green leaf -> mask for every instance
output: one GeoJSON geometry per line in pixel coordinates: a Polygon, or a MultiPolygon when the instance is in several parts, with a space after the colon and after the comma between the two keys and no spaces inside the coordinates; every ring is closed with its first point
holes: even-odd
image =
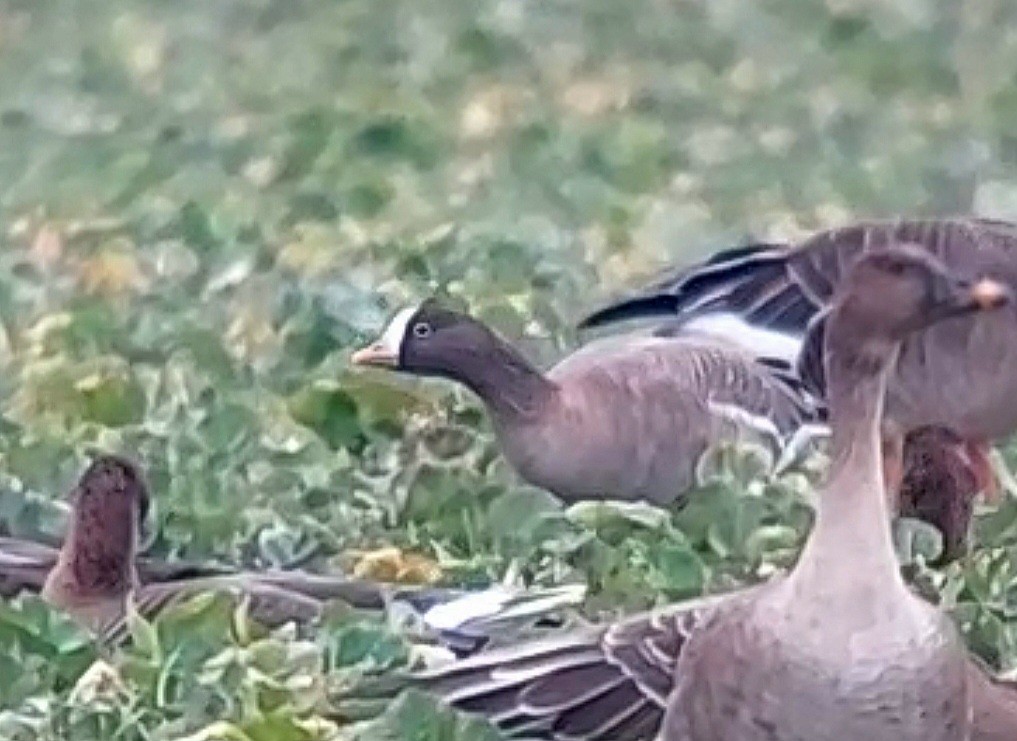
{"type": "Polygon", "coordinates": [[[155,664],[159,664],[163,659],[162,648],[156,628],[138,612],[133,599],[128,599],[126,606],[126,618],[127,628],[134,648],[137,653],[147,658],[155,664]]]}
{"type": "Polygon", "coordinates": [[[654,562],[653,587],[676,597],[686,597],[701,594],[705,583],[706,572],[702,560],[686,546],[666,545],[654,552],[654,562]]]}
{"type": "Polygon", "coordinates": [[[358,416],[358,406],[356,400],[344,390],[322,384],[305,388],[292,397],[289,402],[289,410],[296,421],[312,429],[326,441],[332,449],[343,448],[359,449],[363,445],[364,439],[358,416]]]}

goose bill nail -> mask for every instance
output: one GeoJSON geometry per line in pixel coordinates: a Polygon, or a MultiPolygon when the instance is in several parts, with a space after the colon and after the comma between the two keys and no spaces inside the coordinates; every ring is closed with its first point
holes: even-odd
{"type": "Polygon", "coordinates": [[[1008,289],[1002,284],[994,280],[988,279],[983,279],[976,283],[971,289],[971,295],[972,299],[977,306],[982,309],[989,309],[996,308],[1005,304],[1011,300],[1011,295],[1008,289]]]}

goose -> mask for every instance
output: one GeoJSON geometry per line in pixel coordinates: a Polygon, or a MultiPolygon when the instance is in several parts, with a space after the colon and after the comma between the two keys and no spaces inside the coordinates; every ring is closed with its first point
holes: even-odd
{"type": "MultiPolygon", "coordinates": [[[[635,295],[607,306],[585,318],[579,325],[590,329],[626,319],[667,316],[685,328],[708,331],[801,366],[813,392],[820,391],[824,311],[847,275],[847,269],[858,255],[896,243],[913,243],[939,259],[954,273],[964,278],[991,277],[1017,290],[1017,225],[1000,220],[960,218],[863,222],[820,232],[795,244],[764,243],[722,251],[701,264],[674,270],[635,295]]],[[[951,428],[965,439],[981,489],[997,494],[989,444],[1017,430],[1017,309],[1011,307],[985,318],[960,317],[941,322],[904,340],[888,385],[886,403],[887,434],[900,436],[913,429],[930,426],[951,428]]]]}
{"type": "Polygon", "coordinates": [[[967,654],[948,616],[910,592],[898,570],[890,535],[889,508],[881,467],[880,421],[886,384],[902,341],[936,322],[984,311],[986,322],[1012,298],[1006,286],[987,278],[973,284],[955,277],[930,252],[907,245],[890,245],[859,256],[838,288],[827,322],[824,355],[827,377],[832,460],[820,498],[814,527],[794,568],[787,575],[732,593],[666,607],[605,626],[594,626],[546,640],[501,649],[414,674],[410,681],[460,709],[485,715],[512,735],[558,740],[673,741],[839,741],[853,737],[875,741],[1000,741],[1017,737],[1017,706],[1011,688],[992,680],[967,654]]]}
{"type": "Polygon", "coordinates": [[[695,466],[704,452],[716,444],[744,437],[762,442],[776,452],[805,425],[819,424],[820,408],[804,393],[794,374],[761,360],[733,344],[688,332],[676,337],[626,336],[589,344],[543,373],[509,343],[476,318],[429,300],[398,312],[376,342],[352,354],[353,365],[381,367],[409,374],[443,377],[466,385],[481,399],[489,414],[502,452],[521,478],[558,496],[563,502],[609,498],[666,505],[678,500],[695,482],[695,466]]]}
{"type": "Polygon", "coordinates": [[[215,565],[171,563],[137,557],[138,534],[149,504],[149,490],[139,466],[122,456],[99,455],[83,473],[73,492],[70,528],[59,550],[34,542],[0,537],[0,586],[5,597],[23,591],[40,592],[45,601],[69,615],[105,643],[115,643],[125,638],[128,601],[143,617],[151,618],[167,607],[203,592],[218,592],[248,599],[252,618],[272,628],[286,622],[307,623],[318,619],[327,603],[337,600],[357,609],[387,613],[457,655],[472,653],[500,634],[522,632],[547,619],[547,613],[580,601],[586,593],[581,584],[522,591],[505,584],[474,591],[378,584],[365,580],[288,570],[238,571],[215,565]]]}

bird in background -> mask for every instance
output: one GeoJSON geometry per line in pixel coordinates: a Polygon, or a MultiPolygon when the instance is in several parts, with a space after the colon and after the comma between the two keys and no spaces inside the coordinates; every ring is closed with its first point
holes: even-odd
{"type": "Polygon", "coordinates": [[[306,621],[318,616],[322,605],[318,600],[269,584],[240,582],[233,576],[209,576],[144,584],[140,581],[136,559],[141,527],[149,506],[148,486],[138,466],[122,457],[100,456],[86,470],[70,494],[71,514],[68,529],[54,565],[45,578],[40,594],[46,602],[63,610],[98,636],[112,641],[123,628],[128,601],[132,600],[141,616],[152,616],[172,601],[202,591],[242,588],[252,601],[252,613],[257,620],[273,625],[289,620],[306,621]]]}
{"type": "Polygon", "coordinates": [[[149,504],[149,488],[138,465],[121,456],[104,455],[94,458],[70,494],[71,516],[67,532],[59,552],[45,545],[9,538],[0,539],[0,587],[6,597],[22,590],[39,591],[46,602],[62,610],[108,644],[126,638],[128,600],[142,617],[151,619],[167,606],[204,592],[226,593],[248,601],[251,618],[271,628],[290,621],[302,624],[318,620],[328,602],[339,601],[359,609],[386,613],[459,656],[531,628],[534,622],[544,623],[551,612],[582,601],[586,586],[569,585],[524,591],[507,584],[474,591],[409,587],[292,570],[238,571],[214,565],[178,564],[136,557],[140,532],[149,504]]]}

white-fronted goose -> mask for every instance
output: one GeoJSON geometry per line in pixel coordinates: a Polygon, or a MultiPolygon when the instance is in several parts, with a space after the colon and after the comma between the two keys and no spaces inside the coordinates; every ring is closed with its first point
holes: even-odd
{"type": "Polygon", "coordinates": [[[986,728],[1017,730],[1012,702],[971,663],[952,624],[942,612],[912,594],[902,580],[892,546],[880,457],[880,422],[885,386],[902,339],[934,323],[1010,301],[1006,288],[988,279],[972,286],[953,277],[928,252],[896,246],[861,257],[842,283],[828,319],[825,352],[832,434],[832,464],[820,497],[815,526],[794,569],[786,576],[740,592],[668,608],[606,627],[480,656],[420,674],[416,680],[460,708],[485,714],[508,730],[532,738],[685,741],[843,741],[951,741],[999,738],[986,728]],[[972,724],[972,708],[981,718],[972,724]]]}
{"type": "Polygon", "coordinates": [[[398,312],[378,341],[352,355],[353,364],[380,366],[418,375],[443,377],[465,384],[485,403],[505,457],[524,480],[553,492],[567,502],[593,498],[640,499],[663,505],[674,501],[694,483],[695,464],[710,446],[748,434],[776,447],[818,414],[792,374],[782,373],[730,343],[693,334],[670,338],[630,336],[590,344],[543,373],[480,321],[431,301],[398,312]]]}
{"type": "MultiPolygon", "coordinates": [[[[974,218],[861,223],[818,233],[798,244],[764,244],[723,251],[702,264],[673,272],[633,297],[610,306],[584,319],[582,326],[593,327],[624,319],[667,315],[675,318],[682,326],[707,330],[791,361],[801,357],[809,377],[821,376],[822,323],[817,321],[844,279],[848,267],[859,254],[891,244],[910,243],[921,246],[961,278],[991,277],[1017,290],[1017,224],[974,218]],[[800,352],[807,335],[813,351],[800,352]]],[[[992,490],[995,481],[987,455],[988,442],[1008,435],[1017,428],[1017,311],[1013,306],[983,320],[963,317],[940,323],[905,340],[887,388],[886,415],[898,433],[927,426],[952,428],[968,442],[981,484],[992,490]]]]}
{"type": "Polygon", "coordinates": [[[130,598],[141,615],[150,619],[167,606],[203,592],[218,592],[248,599],[252,618],[271,627],[287,622],[304,623],[318,618],[329,601],[340,601],[357,609],[382,610],[398,615],[454,651],[472,651],[498,633],[525,628],[547,611],[580,601],[585,590],[576,585],[523,593],[504,586],[475,592],[381,584],[364,580],[294,571],[237,571],[216,565],[178,564],[136,558],[138,531],[150,498],[142,473],[134,463],[116,456],[99,456],[84,473],[73,491],[70,528],[59,551],[41,544],[7,538],[0,539],[0,588],[7,597],[21,591],[40,592],[47,602],[63,610],[103,640],[112,642],[124,638],[126,605],[130,598]]]}

